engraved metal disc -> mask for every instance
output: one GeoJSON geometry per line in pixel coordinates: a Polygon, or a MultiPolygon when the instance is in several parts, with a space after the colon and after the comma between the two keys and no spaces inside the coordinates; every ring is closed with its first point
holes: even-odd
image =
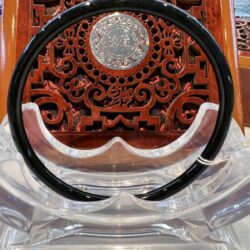
{"type": "Polygon", "coordinates": [[[91,32],[90,37],[90,43],[92,52],[97,60],[103,65],[108,68],[115,70],[127,70],[132,68],[141,63],[147,54],[149,50],[149,38],[147,30],[143,24],[138,20],[130,15],[119,13],[114,13],[103,18],[96,23],[91,32]]]}

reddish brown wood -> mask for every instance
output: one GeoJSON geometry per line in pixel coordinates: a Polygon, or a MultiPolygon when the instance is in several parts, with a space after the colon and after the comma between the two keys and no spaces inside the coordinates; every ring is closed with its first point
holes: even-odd
{"type": "Polygon", "coordinates": [[[244,118],[245,126],[246,126],[250,127],[250,94],[243,93],[242,96],[243,102],[244,118]]]}
{"type": "Polygon", "coordinates": [[[246,126],[250,126],[250,72],[250,18],[245,18],[240,17],[236,18],[236,25],[237,37],[238,49],[240,68],[240,72],[242,96],[243,109],[244,117],[244,122],[246,126]]]}
{"type": "Polygon", "coordinates": [[[236,18],[236,22],[237,40],[238,44],[239,56],[243,56],[250,57],[250,19],[248,18],[243,18],[239,17],[241,18],[236,18]]]}
{"type": "MultiPolygon", "coordinates": [[[[25,102],[33,101],[39,105],[43,119],[47,127],[56,138],[68,145],[79,148],[93,148],[101,145],[113,137],[119,135],[131,143],[136,134],[137,147],[149,148],[165,145],[184,133],[193,121],[200,105],[205,101],[217,102],[218,96],[214,74],[204,53],[194,41],[175,26],[153,17],[147,16],[147,20],[141,15],[137,16],[131,13],[149,29],[155,33],[152,37],[151,47],[154,51],[138,66],[134,72],[116,72],[104,69],[92,56],[89,49],[83,48],[83,43],[87,45],[89,29],[96,20],[88,22],[84,20],[79,24],[67,30],[45,48],[33,70],[28,81],[24,97],[25,102]],[[140,91],[145,92],[145,99],[139,96],[140,91]],[[158,54],[157,59],[153,59],[153,53],[158,54]],[[82,37],[80,33],[82,31],[88,35],[82,37]],[[162,28],[166,29],[165,33],[161,32],[162,28]],[[83,28],[88,23],[88,29],[83,28]],[[155,140],[151,139],[153,133],[155,140]],[[89,138],[94,138],[90,143],[89,138]]],[[[24,2],[30,6],[29,17],[20,18],[20,23],[29,27],[29,39],[50,19],[81,0],[25,0],[24,2]]],[[[220,44],[224,46],[224,40],[222,32],[221,11],[219,2],[211,4],[207,1],[195,0],[171,0],[170,2],[188,11],[202,22],[214,35],[220,44]]],[[[24,39],[18,43],[18,50],[20,53],[28,39],[24,39]]]]}
{"type": "MultiPolygon", "coordinates": [[[[250,68],[241,68],[240,71],[241,80],[242,92],[243,107],[244,115],[244,122],[246,126],[250,126],[250,68]]],[[[250,57],[249,58],[250,60],[250,57]]]]}
{"type": "Polygon", "coordinates": [[[164,20],[143,14],[129,13],[145,25],[152,35],[150,39],[151,51],[143,62],[134,69],[127,71],[118,71],[106,69],[98,63],[90,52],[90,48],[88,44],[91,28],[103,15],[96,17],[91,20],[84,20],[63,32],[56,40],[50,43],[38,59],[27,84],[27,91],[25,97],[26,102],[34,101],[39,105],[44,121],[49,129],[58,139],[70,143],[65,139],[79,132],[79,143],[74,139],[74,147],[82,147],[99,146],[100,141],[105,142],[110,138],[120,134],[124,139],[133,138],[136,133],[137,147],[157,147],[165,145],[172,140],[166,140],[166,134],[168,138],[175,139],[177,134],[183,133],[192,123],[200,105],[205,101],[217,101],[210,89],[216,89],[215,78],[205,54],[195,42],[184,32],[164,20]],[[94,145],[91,143],[86,145],[87,140],[80,140],[87,137],[95,135],[94,145]],[[155,132],[155,138],[162,139],[155,144],[152,138],[149,132],[155,132]],[[210,79],[207,77],[210,70],[210,79]]]}

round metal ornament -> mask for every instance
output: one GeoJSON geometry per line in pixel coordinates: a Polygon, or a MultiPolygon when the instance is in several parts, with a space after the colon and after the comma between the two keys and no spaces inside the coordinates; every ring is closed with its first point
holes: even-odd
{"type": "Polygon", "coordinates": [[[127,70],[134,67],[139,64],[140,64],[147,54],[149,49],[149,38],[147,30],[144,25],[135,18],[129,15],[117,12],[113,14],[106,16],[97,22],[93,28],[90,35],[90,43],[92,52],[97,60],[104,66],[113,70],[127,70]]]}

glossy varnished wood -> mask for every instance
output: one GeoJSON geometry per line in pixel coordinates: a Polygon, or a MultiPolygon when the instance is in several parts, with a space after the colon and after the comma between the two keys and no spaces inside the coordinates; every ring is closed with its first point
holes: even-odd
{"type": "MultiPolygon", "coordinates": [[[[242,117],[242,111],[240,93],[240,86],[239,81],[236,54],[235,41],[234,34],[232,26],[233,14],[233,7],[229,0],[222,0],[220,1],[205,1],[205,11],[204,16],[206,21],[206,25],[210,31],[215,37],[222,47],[229,61],[232,70],[235,86],[235,96],[238,101],[236,102],[234,115],[237,120],[241,126],[243,126],[242,117]],[[233,43],[229,43],[228,41],[234,41],[233,43]]],[[[13,68],[14,64],[14,60],[9,60],[9,58],[13,57],[18,58],[18,57],[30,38],[28,30],[32,25],[32,19],[31,0],[27,0],[19,1],[19,5],[17,4],[9,3],[5,0],[5,8],[8,7],[11,13],[16,13],[17,8],[20,14],[15,16],[12,20],[18,20],[17,28],[18,28],[17,46],[10,46],[10,43],[7,44],[12,48],[12,52],[10,57],[6,57],[8,58],[8,65],[6,66],[9,70],[4,70],[6,76],[4,80],[5,84],[3,85],[5,90],[0,90],[3,91],[2,96],[6,97],[7,87],[9,81],[11,69],[13,68]],[[17,52],[15,54],[15,47],[17,52]]],[[[191,3],[189,1],[181,0],[177,1],[177,5],[181,7],[188,9],[190,4],[199,4],[202,1],[195,1],[191,3]]],[[[6,111],[6,99],[1,99],[1,104],[2,110],[1,116],[2,118],[6,111]]],[[[44,1],[40,0],[35,2],[40,4],[44,3],[48,4],[56,1],[44,1]]],[[[6,25],[6,29],[11,30],[11,25],[6,25]]],[[[194,8],[194,11],[198,11],[199,8],[194,8]]],[[[73,1],[77,3],[81,1],[73,1]]],[[[40,8],[40,12],[44,9],[40,8]]],[[[9,18],[3,17],[7,20],[9,18]]]]}
{"type": "Polygon", "coordinates": [[[250,18],[246,18],[238,17],[236,19],[236,28],[237,36],[238,48],[238,52],[240,71],[241,84],[242,92],[243,107],[244,115],[244,123],[246,126],[250,126],[250,72],[250,18]]]}
{"type": "MultiPolygon", "coordinates": [[[[240,77],[239,73],[238,54],[236,34],[235,26],[234,5],[233,1],[227,0],[221,0],[221,13],[222,17],[221,21],[223,24],[221,31],[222,31],[224,42],[224,52],[228,60],[231,69],[232,75],[234,82],[235,100],[234,107],[234,117],[240,126],[243,131],[244,129],[244,124],[243,111],[241,91],[240,77]]],[[[212,3],[213,1],[208,1],[212,3]]]]}
{"type": "Polygon", "coordinates": [[[0,18],[0,122],[7,112],[7,103],[8,89],[10,81],[11,75],[14,69],[16,61],[16,51],[17,33],[18,15],[19,7],[18,0],[11,1],[3,1],[3,14],[0,18]]]}

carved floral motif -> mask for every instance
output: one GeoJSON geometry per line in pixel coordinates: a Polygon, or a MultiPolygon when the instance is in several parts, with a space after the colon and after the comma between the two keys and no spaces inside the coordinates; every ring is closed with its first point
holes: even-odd
{"type": "MultiPolygon", "coordinates": [[[[99,64],[91,50],[89,42],[91,31],[94,25],[107,14],[96,16],[80,22],[68,28],[46,47],[38,58],[28,79],[24,98],[25,102],[33,101],[39,105],[44,122],[51,132],[76,133],[113,132],[146,131],[163,134],[179,131],[184,132],[192,123],[198,111],[200,105],[206,101],[214,101],[218,100],[210,92],[216,88],[216,82],[214,74],[206,56],[197,43],[183,31],[168,21],[142,13],[125,12],[135,18],[145,26],[149,34],[150,48],[147,57],[133,69],[123,71],[119,70],[111,70],[99,64]]],[[[43,5],[37,2],[33,3],[33,25],[31,35],[54,15],[80,2],[76,0],[61,0],[59,4],[55,1],[47,1],[43,5]],[[50,8],[56,11],[50,16],[45,14],[50,8]]],[[[173,4],[183,4],[192,12],[192,5],[187,1],[172,0],[173,4]]],[[[196,14],[202,12],[197,9],[202,10],[201,1],[197,1],[196,14]]]]}

